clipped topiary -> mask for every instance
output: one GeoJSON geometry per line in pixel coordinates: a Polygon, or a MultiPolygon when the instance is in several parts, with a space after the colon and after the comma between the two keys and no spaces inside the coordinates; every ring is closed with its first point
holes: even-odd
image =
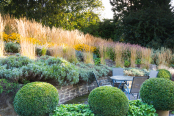
{"type": "Polygon", "coordinates": [[[160,78],[171,79],[171,74],[168,70],[164,69],[159,69],[158,72],[159,70],[157,77],[160,78]]]}
{"type": "Polygon", "coordinates": [[[125,116],[127,114],[129,107],[128,99],[127,98],[125,94],[120,89],[113,87],[105,86],[100,87],[96,88],[90,92],[88,99],[88,102],[91,109],[96,115],[103,116],[125,116]]]}
{"type": "Polygon", "coordinates": [[[55,109],[58,103],[59,99],[58,92],[56,88],[52,85],[48,83],[42,82],[31,82],[33,83],[29,83],[22,87],[17,93],[14,99],[14,108],[17,114],[18,114],[21,116],[41,116],[51,112],[55,109]]]}
{"type": "Polygon", "coordinates": [[[162,111],[169,110],[174,110],[174,82],[171,82],[173,81],[167,79],[167,80],[163,78],[152,78],[147,80],[146,80],[142,85],[140,89],[140,96],[143,102],[150,104],[152,104],[156,110],[164,110],[162,111]]]}

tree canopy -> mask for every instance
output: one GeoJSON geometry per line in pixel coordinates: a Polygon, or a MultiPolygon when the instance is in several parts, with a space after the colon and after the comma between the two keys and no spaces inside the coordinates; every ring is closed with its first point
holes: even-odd
{"type": "Polygon", "coordinates": [[[18,18],[24,16],[28,18],[26,19],[34,19],[39,22],[40,22],[45,25],[47,25],[51,27],[53,26],[58,27],[62,27],[66,29],[73,29],[77,28],[79,29],[86,25],[99,21],[99,14],[94,13],[93,10],[96,9],[101,9],[103,8],[102,3],[100,0],[0,0],[0,4],[4,7],[2,8],[1,9],[1,13],[3,8],[3,13],[8,13],[18,18]]]}
{"type": "MultiPolygon", "coordinates": [[[[168,45],[169,41],[174,44],[174,25],[174,12],[172,12],[172,8],[170,4],[170,0],[110,0],[110,2],[113,7],[113,12],[115,13],[114,18],[115,22],[117,22],[116,27],[120,27],[122,33],[118,39],[118,40],[123,39],[124,42],[128,42],[134,44],[139,44],[143,46],[148,47],[158,48],[162,46],[171,47],[173,46],[168,45]]],[[[120,30],[116,30],[119,31],[121,31],[120,30]]]]}

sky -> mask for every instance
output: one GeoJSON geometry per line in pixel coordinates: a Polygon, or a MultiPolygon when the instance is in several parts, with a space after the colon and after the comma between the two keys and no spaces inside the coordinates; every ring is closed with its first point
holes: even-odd
{"type": "MultiPolygon", "coordinates": [[[[106,18],[104,19],[112,19],[113,17],[113,13],[111,9],[113,7],[109,4],[111,3],[109,1],[111,0],[101,0],[103,4],[104,8],[105,6],[104,11],[101,12],[101,14],[100,19],[106,18]]],[[[172,1],[172,6],[174,6],[174,0],[170,0],[172,1]]]]}

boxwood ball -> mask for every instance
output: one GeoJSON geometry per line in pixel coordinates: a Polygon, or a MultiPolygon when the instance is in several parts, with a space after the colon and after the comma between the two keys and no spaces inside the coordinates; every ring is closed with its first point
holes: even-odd
{"type": "Polygon", "coordinates": [[[174,82],[170,80],[162,78],[152,78],[147,80],[142,84],[142,85],[140,89],[140,96],[143,102],[150,104],[152,104],[156,110],[174,110],[174,82]]]}
{"type": "Polygon", "coordinates": [[[91,91],[88,98],[88,102],[91,109],[96,115],[101,116],[125,116],[127,114],[129,107],[128,99],[127,98],[124,92],[123,92],[119,89],[114,87],[104,86],[96,88],[95,89],[91,91]]]}
{"type": "Polygon", "coordinates": [[[59,98],[57,89],[52,85],[48,83],[42,82],[32,82],[27,84],[20,89],[15,96],[14,101],[14,108],[17,114],[18,114],[21,116],[41,116],[51,112],[55,109],[58,104],[59,98]]]}
{"type": "Polygon", "coordinates": [[[159,70],[157,77],[158,78],[163,78],[171,80],[172,77],[170,72],[168,70],[164,69],[159,69],[158,72],[159,70]]]}

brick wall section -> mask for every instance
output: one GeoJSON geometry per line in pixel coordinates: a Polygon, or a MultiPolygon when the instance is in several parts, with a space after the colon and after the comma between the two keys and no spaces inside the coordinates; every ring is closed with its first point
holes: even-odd
{"type": "MultiPolygon", "coordinates": [[[[97,87],[97,84],[95,80],[92,84],[82,83],[77,84],[75,85],[71,85],[59,87],[55,87],[58,89],[59,95],[59,104],[61,104],[73,99],[73,98],[84,95],[88,93],[93,90],[93,89],[97,87]]],[[[98,81],[103,80],[107,80],[107,77],[103,77],[103,78],[98,79],[98,81]]]]}

